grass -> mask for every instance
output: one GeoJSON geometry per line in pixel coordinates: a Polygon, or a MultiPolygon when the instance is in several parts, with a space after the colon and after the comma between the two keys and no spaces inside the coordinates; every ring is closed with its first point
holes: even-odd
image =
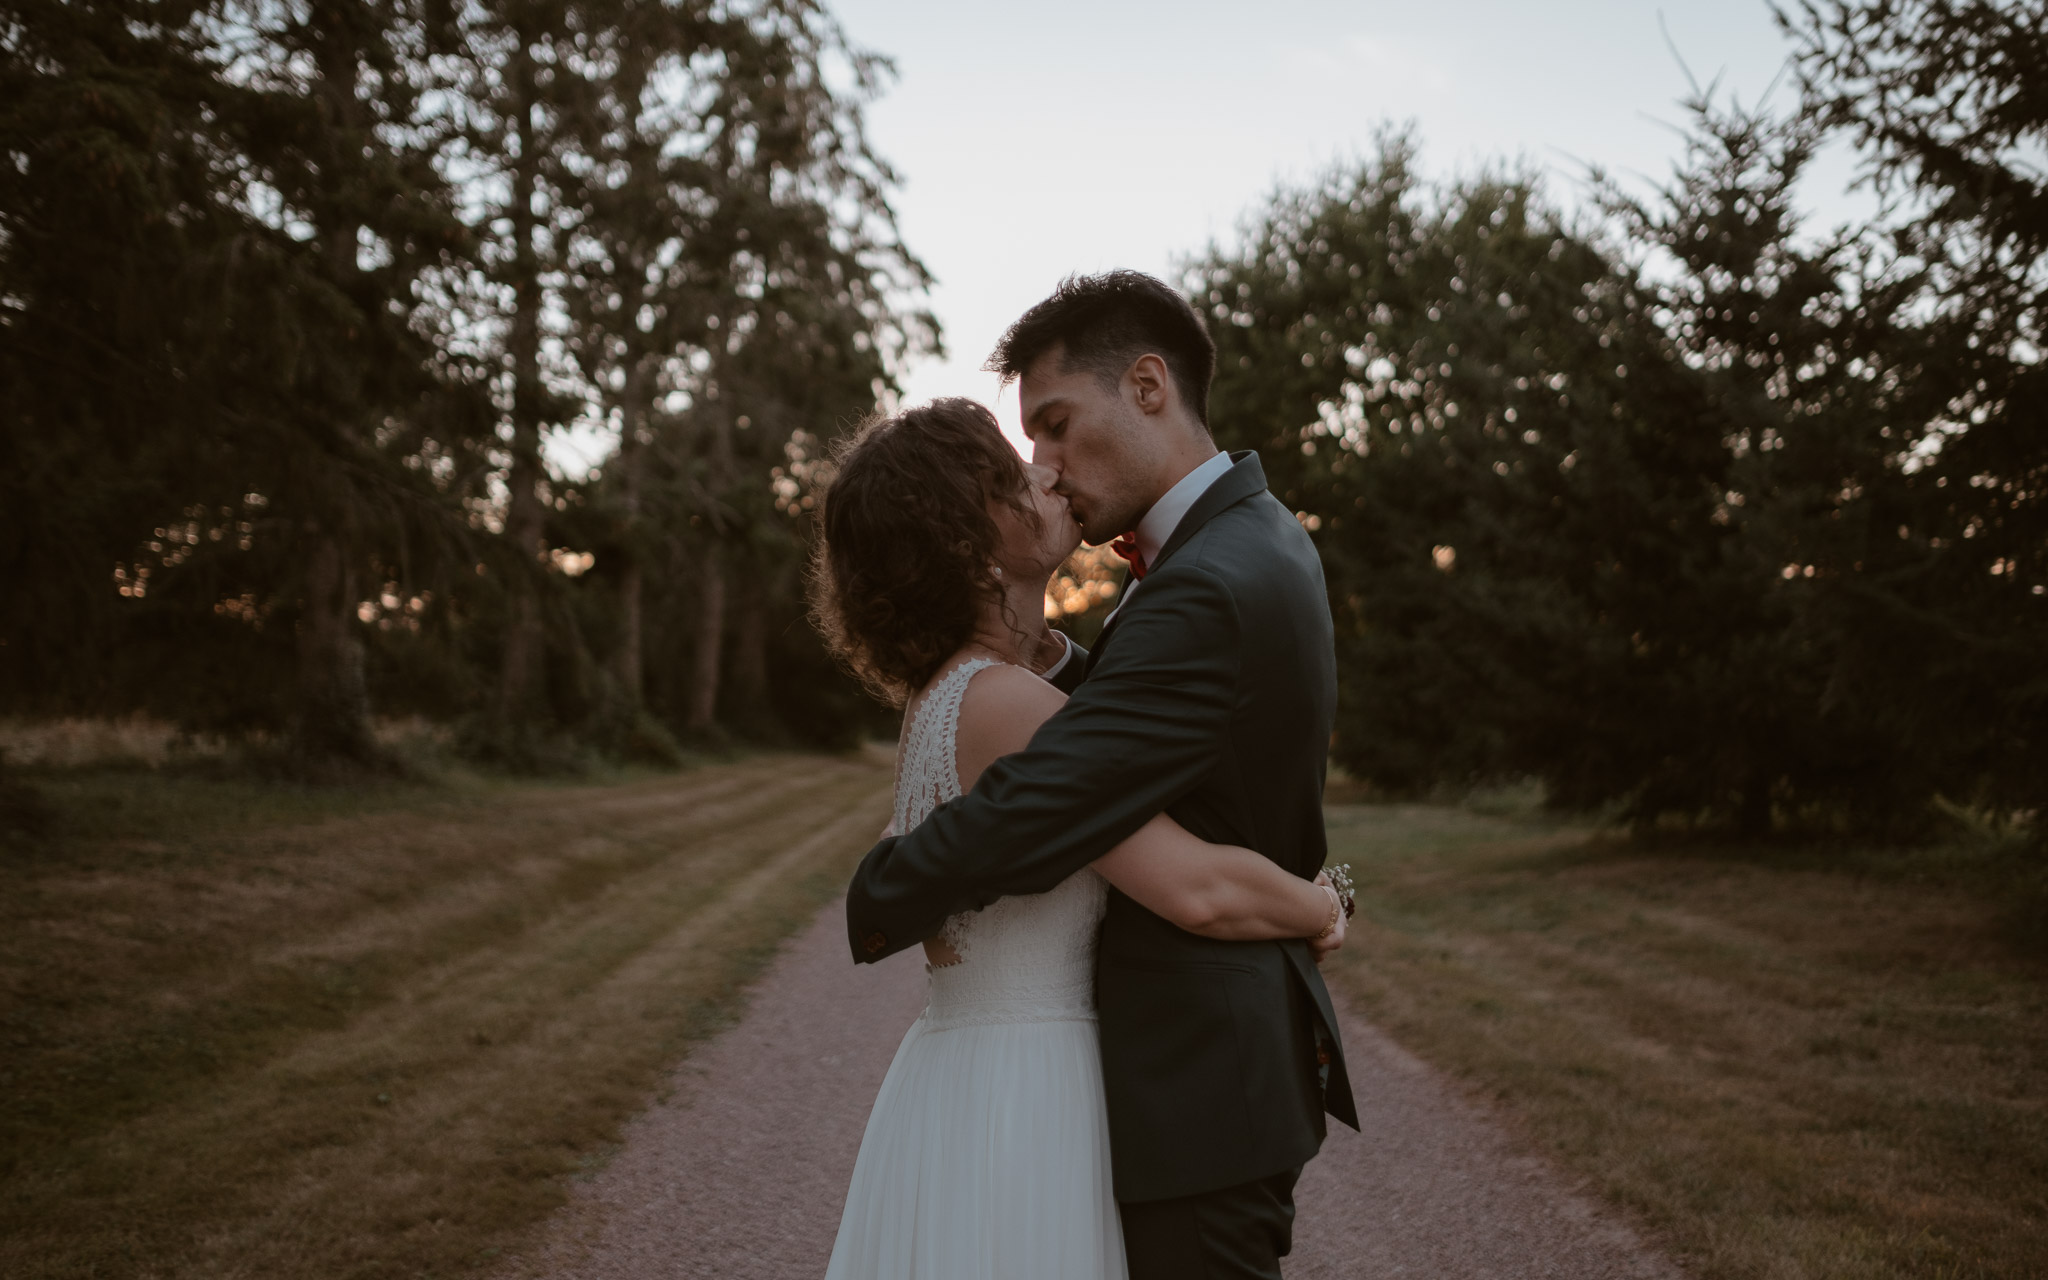
{"type": "Polygon", "coordinates": [[[361,792],[280,787],[227,776],[108,770],[37,776],[59,813],[59,837],[0,856],[0,1271],[10,1277],[411,1277],[479,1274],[563,1199],[566,1179],[602,1160],[623,1120],[645,1105],[691,1042],[735,1012],[740,988],[784,935],[830,899],[887,814],[890,772],[872,759],[767,757],[599,785],[393,782],[361,792]]]}
{"type": "Polygon", "coordinates": [[[161,765],[178,759],[219,757],[226,745],[216,740],[190,737],[179,732],[174,725],[141,717],[117,719],[74,718],[50,720],[23,720],[0,717],[0,754],[10,766],[75,768],[116,764],[161,765]]]}
{"type": "Polygon", "coordinates": [[[1353,862],[1362,905],[1337,972],[1369,1017],[1424,1057],[1452,1072],[1559,1162],[1649,1228],[1695,1274],[1720,1280],[2036,1277],[2048,1274],[2048,883],[2039,856],[1993,842],[1924,851],[1644,848],[1513,811],[1359,805],[1331,807],[1332,859],[1353,862]]]}
{"type": "MultiPolygon", "coordinates": [[[[889,771],[874,759],[770,757],[573,783],[510,782],[463,774],[350,789],[279,786],[208,765],[32,771],[58,815],[55,837],[0,852],[0,1274],[12,1277],[449,1277],[486,1274],[563,1200],[567,1181],[597,1165],[694,1041],[735,1014],[741,988],[785,934],[831,897],[887,812],[889,771]]],[[[1534,816],[1528,797],[1505,792],[1468,807],[1332,806],[1332,856],[1354,863],[1363,908],[1335,974],[1377,1023],[1494,1103],[1509,1123],[1649,1229],[1692,1273],[1711,1278],[2033,1277],[2048,1273],[2048,883],[2040,858],[1985,841],[1931,850],[1643,848],[1534,816]]]]}

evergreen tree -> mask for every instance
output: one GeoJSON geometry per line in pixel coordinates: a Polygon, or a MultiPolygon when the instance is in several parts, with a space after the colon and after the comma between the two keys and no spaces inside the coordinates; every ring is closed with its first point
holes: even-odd
{"type": "Polygon", "coordinates": [[[1949,776],[1888,728],[1884,710],[1838,696],[1840,661],[1818,604],[1836,569],[1873,560],[1868,531],[1890,511],[1875,492],[1884,423],[1915,412],[1912,337],[1897,326],[1913,282],[1854,256],[1852,240],[1800,250],[1789,200],[1813,136],[1699,106],[1699,131],[1671,186],[1646,204],[1608,193],[1623,240],[1575,231],[1521,179],[1479,179],[1432,192],[1413,180],[1406,143],[1393,139],[1376,162],[1281,198],[1238,253],[1213,253],[1191,276],[1191,290],[1217,321],[1220,359],[1214,414],[1225,437],[1262,448],[1277,486],[1319,542],[1330,583],[1343,671],[1337,759],[1395,792],[1515,775],[1541,776],[1556,804],[1617,805],[1635,820],[1727,821],[1755,834],[1782,820],[1899,828],[1949,776]],[[1842,363],[1836,343],[1863,351],[1859,364],[1842,363]]]}
{"type": "MultiPolygon", "coordinates": [[[[448,245],[453,225],[435,206],[439,190],[399,146],[413,101],[401,52],[408,17],[394,6],[313,6],[304,14],[227,4],[208,6],[34,6],[13,26],[23,113],[48,112],[37,137],[17,135],[15,186],[4,198],[14,227],[5,274],[21,307],[7,334],[11,439],[27,454],[79,447],[71,491],[87,496],[126,470],[147,478],[148,500],[90,530],[53,529],[64,542],[110,554],[95,573],[66,546],[62,592],[105,591],[113,567],[123,607],[86,630],[85,645],[37,670],[92,669],[147,678],[109,701],[155,706],[199,726],[287,724],[305,758],[371,757],[355,612],[368,560],[403,543],[407,529],[438,527],[444,507],[399,456],[389,422],[430,395],[410,323],[409,275],[448,245]],[[94,154],[128,177],[126,199],[107,201],[103,181],[70,166],[94,154]]],[[[19,509],[49,512],[56,504],[38,497],[19,509]]]]}
{"type": "Polygon", "coordinates": [[[493,564],[501,577],[506,609],[497,652],[498,675],[487,735],[514,734],[540,717],[544,699],[546,522],[554,498],[542,452],[547,434],[576,414],[572,374],[559,354],[560,281],[581,222],[579,121],[591,112],[603,70],[579,7],[562,0],[503,0],[462,9],[456,28],[459,72],[452,87],[460,123],[456,141],[443,156],[443,173],[463,192],[463,215],[479,241],[465,298],[475,310],[461,318],[485,329],[500,424],[502,507],[495,515],[503,544],[493,564]]]}
{"type": "Polygon", "coordinates": [[[727,717],[767,732],[785,718],[832,738],[862,716],[822,657],[791,638],[810,448],[869,410],[906,350],[929,341],[930,319],[902,307],[925,279],[892,227],[888,169],[867,149],[859,116],[886,67],[849,46],[813,3],[490,3],[23,2],[0,20],[0,125],[11,163],[0,176],[0,442],[7,707],[20,712],[158,711],[194,729],[288,731],[302,761],[374,760],[369,711],[486,712],[483,739],[519,746],[561,729],[611,742],[640,703],[640,645],[664,644],[656,701],[677,723],[727,717]],[[612,420],[625,429],[622,453],[591,483],[549,472],[542,449],[551,430],[612,420]],[[603,571],[581,581],[565,545],[595,539],[603,571]],[[658,624],[632,578],[661,576],[658,624]],[[799,689],[771,698],[776,662],[791,662],[799,689]]]}
{"type": "MultiPolygon", "coordinates": [[[[1880,570],[1859,573],[1830,601],[1830,623],[1844,654],[1840,696],[1887,708],[1893,734],[1947,765],[1949,795],[2003,809],[2040,812],[2048,803],[2048,418],[2048,370],[2042,359],[2048,308],[2048,178],[2039,161],[2048,137],[2048,8],[2039,1],[1830,0],[1780,9],[1780,21],[1793,37],[1807,118],[1858,146],[1865,179],[1885,201],[1883,249],[1909,268],[1924,342],[1914,412],[1888,418],[1882,492],[1887,511],[1873,538],[1896,538],[1880,570]]],[[[1871,365],[1868,350],[1843,341],[1836,359],[1871,365]]]]}
{"type": "Polygon", "coordinates": [[[1941,406],[1929,397],[1928,370],[1940,361],[1940,334],[1914,316],[1926,277],[1862,228],[1846,227],[1816,238],[1804,230],[1794,207],[1795,189],[1820,137],[1809,118],[1782,120],[1734,108],[1717,108],[1702,94],[1688,104],[1694,121],[1685,162],[1654,201],[1635,201],[1606,186],[1606,202],[1651,281],[1655,321],[1699,379],[1731,462],[1715,518],[1736,532],[1726,551],[1769,609],[1768,642],[1741,654],[1754,697],[1744,713],[1769,731],[1752,752],[1759,779],[1746,798],[1746,827],[1766,827],[1774,806],[1801,816],[1901,834],[1924,823],[1932,797],[1967,781],[1974,766],[1918,742],[1895,715],[1896,701],[1856,679],[1861,640],[1841,627],[1843,609],[1874,585],[1912,571],[1920,551],[1893,531],[1912,516],[1899,484],[1902,447],[1941,406]]]}
{"type": "Polygon", "coordinates": [[[373,758],[359,606],[383,580],[374,571],[446,536],[449,510],[404,460],[428,430],[435,394],[426,345],[412,327],[414,278],[446,260],[463,239],[447,186],[436,178],[431,132],[421,127],[428,18],[407,0],[322,0],[299,9],[228,4],[219,16],[218,47],[235,50],[229,72],[267,90],[244,135],[253,164],[280,199],[279,221],[303,220],[310,262],[339,332],[324,333],[317,372],[296,390],[298,425],[314,447],[297,453],[263,492],[297,525],[294,552],[301,563],[297,630],[298,704],[293,730],[298,750],[315,757],[373,758]]]}
{"type": "Polygon", "coordinates": [[[619,432],[619,450],[605,465],[601,496],[615,520],[599,563],[613,561],[619,611],[611,665],[629,701],[644,696],[645,588],[650,573],[664,580],[666,600],[690,602],[663,632],[688,638],[663,669],[688,673],[669,710],[686,730],[708,734],[721,722],[759,730],[779,717],[768,707],[770,632],[796,619],[803,495],[776,492],[804,471],[805,445],[865,414],[907,349],[929,342],[929,317],[898,314],[894,299],[924,285],[924,273],[897,238],[886,192],[895,179],[866,146],[860,113],[887,67],[849,46],[816,5],[777,3],[705,13],[628,7],[617,29],[617,59],[586,150],[594,156],[585,237],[567,295],[576,323],[569,347],[619,432]],[[850,91],[833,90],[826,76],[833,61],[854,70],[850,91]]]}
{"type": "Polygon", "coordinates": [[[1728,578],[1718,546],[1729,534],[1713,518],[1726,459],[1693,377],[1661,338],[1632,279],[1540,202],[1526,178],[1487,178],[1435,193],[1415,182],[1407,142],[1393,138],[1375,161],[1278,200],[1238,253],[1213,253],[1190,277],[1191,292],[1216,320],[1220,365],[1211,413],[1224,439],[1261,448],[1275,484],[1322,549],[1339,631],[1340,705],[1336,758],[1362,776],[1398,792],[1519,773],[1543,776],[1559,804],[1625,801],[1638,815],[1729,809],[1748,781],[1743,737],[1760,732],[1718,705],[1729,689],[1725,650],[1751,623],[1722,611],[1745,593],[1728,578]]]}
{"type": "Polygon", "coordinates": [[[112,571],[179,505],[177,494],[194,461],[180,446],[211,406],[172,356],[198,345],[188,317],[200,298],[219,296],[206,270],[241,223],[214,195],[223,181],[200,122],[211,79],[201,48],[136,4],[65,4],[12,3],[0,12],[0,138],[9,162],[0,166],[0,571],[1,679],[9,708],[30,712],[123,711],[148,695],[125,652],[124,607],[139,582],[118,595],[112,571]]]}

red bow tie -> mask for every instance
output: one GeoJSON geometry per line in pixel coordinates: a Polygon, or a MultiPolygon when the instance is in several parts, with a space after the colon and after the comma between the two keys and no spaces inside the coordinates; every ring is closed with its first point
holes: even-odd
{"type": "Polygon", "coordinates": [[[1110,550],[1128,562],[1131,575],[1135,580],[1142,580],[1147,571],[1145,560],[1139,548],[1135,532],[1131,532],[1119,537],[1110,544],[1110,550]]]}

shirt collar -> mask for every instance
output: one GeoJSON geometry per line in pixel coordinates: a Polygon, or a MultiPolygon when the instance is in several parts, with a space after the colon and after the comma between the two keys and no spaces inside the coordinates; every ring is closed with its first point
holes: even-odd
{"type": "Polygon", "coordinates": [[[1049,682],[1063,669],[1074,656],[1075,650],[1071,639],[1057,629],[1053,629],[1052,634],[1059,636],[1062,643],[1061,656],[1040,673],[1041,678],[1049,682]]]}
{"type": "Polygon", "coordinates": [[[1219,452],[1188,473],[1151,507],[1135,528],[1135,540],[1148,570],[1187,512],[1207,489],[1232,468],[1233,462],[1228,452],[1219,452]]]}

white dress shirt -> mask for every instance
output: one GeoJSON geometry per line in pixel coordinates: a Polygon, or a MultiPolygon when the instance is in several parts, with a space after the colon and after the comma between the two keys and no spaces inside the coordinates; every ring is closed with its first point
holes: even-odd
{"type": "MultiPolygon", "coordinates": [[[[1145,513],[1134,532],[1138,550],[1148,571],[1187,513],[1204,492],[1232,468],[1234,462],[1228,453],[1220,451],[1182,478],[1145,513]]],[[[1122,597],[1104,620],[1104,628],[1114,618],[1137,581],[1135,573],[1127,581],[1122,597]]],[[[1057,671],[1065,658],[1051,669],[1057,671]]]]}
{"type": "Polygon", "coordinates": [[[1219,452],[1188,473],[1154,504],[1140,520],[1135,531],[1136,544],[1148,571],[1189,510],[1204,492],[1233,467],[1233,461],[1227,452],[1219,452]]]}
{"type": "Polygon", "coordinates": [[[1052,634],[1059,636],[1063,646],[1061,656],[1040,674],[1041,678],[1049,682],[1072,660],[1075,650],[1073,643],[1063,632],[1053,629],[1052,634]]]}

